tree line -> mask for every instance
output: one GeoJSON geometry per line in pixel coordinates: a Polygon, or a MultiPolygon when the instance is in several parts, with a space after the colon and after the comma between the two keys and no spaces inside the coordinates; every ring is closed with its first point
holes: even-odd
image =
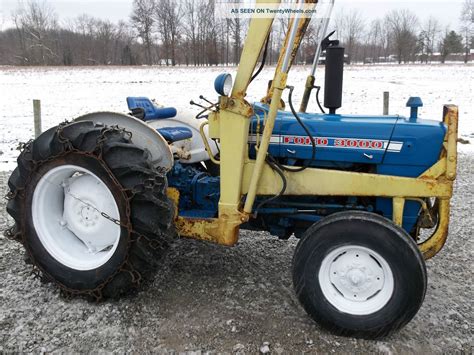
{"type": "Polygon", "coordinates": [[[432,16],[421,22],[416,14],[406,9],[396,10],[389,12],[382,18],[367,23],[359,11],[340,12],[334,19],[334,25],[351,58],[356,61],[367,62],[379,62],[394,61],[400,63],[417,62],[427,63],[433,61],[445,62],[451,55],[456,54],[456,58],[466,62],[473,60],[471,51],[474,47],[474,0],[465,0],[459,19],[459,33],[447,27],[443,28],[438,20],[432,16]]]}
{"type": "MultiPolygon", "coordinates": [[[[31,0],[21,3],[12,14],[13,27],[0,32],[0,65],[188,65],[197,66],[230,65],[238,63],[249,21],[245,19],[221,19],[214,16],[215,0],[134,0],[129,19],[116,23],[86,15],[60,22],[52,6],[45,0],[31,0]]],[[[351,61],[368,63],[393,62],[397,63],[444,61],[454,54],[466,62],[473,59],[470,52],[474,45],[474,0],[465,0],[457,31],[442,27],[439,21],[432,17],[423,22],[410,10],[393,10],[381,18],[368,22],[358,10],[341,10],[333,19],[329,27],[337,31],[336,37],[341,40],[351,61]]],[[[297,63],[312,63],[317,42],[320,19],[313,19],[309,27],[296,59],[297,63]]],[[[278,19],[269,38],[267,61],[270,65],[277,60],[280,43],[288,28],[288,20],[278,19]]]]}

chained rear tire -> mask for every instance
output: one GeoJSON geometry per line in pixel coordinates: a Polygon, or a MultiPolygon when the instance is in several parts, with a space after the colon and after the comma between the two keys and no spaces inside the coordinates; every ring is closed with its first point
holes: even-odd
{"type": "Polygon", "coordinates": [[[390,220],[372,213],[356,211],[348,211],[333,214],[316,223],[305,232],[296,249],[293,260],[293,282],[296,293],[301,303],[309,315],[324,328],[338,335],[372,339],[384,337],[401,328],[413,318],[423,303],[426,290],[427,278],[424,260],[413,239],[401,228],[393,224],[390,220]]]}
{"type": "Polygon", "coordinates": [[[65,293],[87,295],[97,299],[110,297],[115,298],[136,289],[152,277],[175,233],[172,223],[174,210],[173,204],[166,196],[167,181],[163,171],[152,165],[149,152],[134,145],[130,134],[117,127],[106,127],[89,122],[78,122],[52,128],[30,143],[26,144],[18,159],[18,166],[10,177],[7,210],[16,223],[7,233],[8,236],[22,243],[30,261],[45,279],[55,282],[65,293]]]}

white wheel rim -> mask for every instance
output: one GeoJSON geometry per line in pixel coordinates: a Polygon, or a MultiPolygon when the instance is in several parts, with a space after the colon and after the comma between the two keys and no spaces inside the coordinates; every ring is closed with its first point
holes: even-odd
{"type": "Polygon", "coordinates": [[[104,265],[113,255],[120,240],[121,228],[112,221],[104,217],[103,213],[116,220],[121,220],[118,207],[112,194],[105,184],[97,176],[87,169],[73,165],[64,165],[52,169],[42,176],[34,190],[32,205],[32,215],[34,227],[39,240],[50,255],[63,265],[76,270],[92,270],[104,265]]]}
{"type": "Polygon", "coordinates": [[[394,280],[392,271],[385,259],[376,252],[366,247],[351,245],[339,247],[332,251],[323,259],[319,273],[319,284],[326,299],[336,308],[342,312],[355,315],[366,315],[374,313],[383,308],[389,301],[393,293],[394,287],[394,280]]]}

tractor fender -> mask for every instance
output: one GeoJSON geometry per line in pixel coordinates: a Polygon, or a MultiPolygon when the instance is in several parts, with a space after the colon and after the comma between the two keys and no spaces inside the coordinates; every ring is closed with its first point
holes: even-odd
{"type": "MultiPolygon", "coordinates": [[[[156,129],[167,127],[185,127],[190,129],[193,135],[191,139],[182,140],[172,143],[172,148],[178,151],[184,152],[183,157],[180,157],[180,163],[187,164],[197,163],[202,161],[206,161],[210,159],[201,135],[200,132],[200,126],[207,120],[203,119],[196,119],[194,112],[187,110],[179,110],[176,116],[171,118],[151,120],[147,121],[147,124],[156,129]]],[[[213,156],[217,155],[219,150],[216,142],[206,137],[213,156]]],[[[204,132],[208,137],[208,126],[204,126],[204,132]]]]}
{"type": "Polygon", "coordinates": [[[75,122],[82,121],[91,121],[97,124],[103,124],[109,126],[118,126],[131,132],[133,143],[140,148],[145,149],[150,152],[152,158],[152,162],[155,166],[159,166],[166,169],[168,171],[172,168],[174,160],[170,147],[164,138],[154,128],[142,121],[132,116],[124,114],[112,112],[94,112],[79,117],[74,120],[75,122]]]}

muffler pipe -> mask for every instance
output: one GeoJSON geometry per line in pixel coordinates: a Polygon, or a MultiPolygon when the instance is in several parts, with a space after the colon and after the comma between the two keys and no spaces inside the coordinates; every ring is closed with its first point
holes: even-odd
{"type": "Polygon", "coordinates": [[[326,50],[325,77],[324,106],[329,109],[329,114],[335,114],[337,109],[341,107],[342,103],[343,76],[344,56],[344,47],[337,45],[329,46],[326,50]]]}

